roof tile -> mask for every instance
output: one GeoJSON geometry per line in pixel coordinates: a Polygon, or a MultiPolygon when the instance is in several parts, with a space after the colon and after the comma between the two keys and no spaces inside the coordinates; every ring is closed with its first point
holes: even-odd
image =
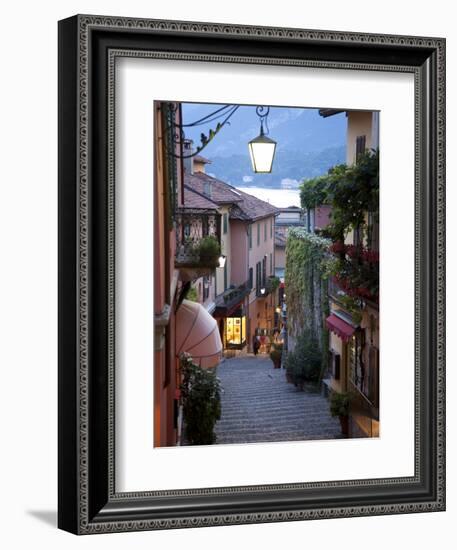
{"type": "Polygon", "coordinates": [[[186,185],[184,185],[184,206],[190,208],[215,209],[217,209],[218,205],[201,194],[194,191],[193,189],[186,185]]]}
{"type": "Polygon", "coordinates": [[[185,187],[189,188],[213,202],[220,205],[225,204],[231,204],[230,218],[248,221],[254,221],[266,217],[279,214],[279,209],[268,203],[257,198],[205,173],[198,172],[193,174],[189,174],[185,173],[184,179],[185,187]]]}

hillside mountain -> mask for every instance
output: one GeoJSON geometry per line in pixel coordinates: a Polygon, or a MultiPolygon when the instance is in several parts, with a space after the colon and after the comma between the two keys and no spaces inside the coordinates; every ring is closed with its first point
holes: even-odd
{"type": "Polygon", "coordinates": [[[284,151],[280,150],[276,153],[271,174],[253,174],[249,154],[241,154],[223,157],[214,157],[206,168],[207,173],[235,186],[248,186],[275,188],[296,188],[303,179],[313,177],[327,173],[329,167],[345,162],[345,145],[326,149],[316,152],[284,151]]]}
{"type": "MultiPolygon", "coordinates": [[[[248,150],[248,142],[259,134],[261,124],[253,106],[240,106],[227,125],[222,128],[215,138],[201,153],[212,162],[207,167],[207,172],[233,185],[256,186],[263,186],[271,188],[296,187],[303,178],[312,177],[326,173],[330,167],[345,161],[346,118],[344,113],[326,118],[321,117],[316,109],[272,107],[268,119],[269,136],[277,142],[276,154],[272,174],[254,174],[251,167],[248,150]]],[[[213,104],[194,104],[184,103],[183,108],[183,120],[184,124],[198,120],[222,106],[213,104]]],[[[215,128],[217,121],[185,129],[185,137],[193,140],[195,146],[199,145],[201,132],[208,135],[210,128],[215,128]]]]}

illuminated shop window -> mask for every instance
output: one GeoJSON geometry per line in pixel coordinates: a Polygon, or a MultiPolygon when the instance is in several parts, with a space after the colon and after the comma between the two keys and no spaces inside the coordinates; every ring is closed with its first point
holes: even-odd
{"type": "Polygon", "coordinates": [[[246,323],[246,316],[241,316],[239,317],[230,317],[226,318],[225,329],[225,339],[227,348],[240,348],[245,345],[246,337],[245,338],[246,331],[245,327],[246,323]]]}

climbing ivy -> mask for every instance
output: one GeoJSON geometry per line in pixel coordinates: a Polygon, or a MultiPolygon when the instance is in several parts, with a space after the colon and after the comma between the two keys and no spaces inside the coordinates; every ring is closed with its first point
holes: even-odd
{"type": "Polygon", "coordinates": [[[378,254],[362,245],[347,245],[343,242],[350,231],[357,230],[360,237],[368,236],[367,211],[376,222],[379,211],[379,151],[370,150],[360,154],[355,165],[340,164],[330,169],[327,175],[303,181],[300,188],[301,206],[308,210],[324,204],[331,206],[330,224],[317,235],[302,228],[294,228],[289,231],[286,247],[286,280],[289,335],[298,342],[305,334],[322,352],[322,372],[327,368],[328,336],[324,320],[329,311],[328,280],[330,276],[347,294],[343,299],[346,307],[356,320],[360,320],[364,299],[376,299],[378,292],[378,254]]]}
{"type": "Polygon", "coordinates": [[[377,150],[367,150],[358,157],[356,164],[352,165],[343,164],[332,167],[325,176],[304,180],[300,187],[300,195],[302,208],[311,209],[323,204],[331,205],[331,223],[325,230],[325,235],[329,237],[334,241],[343,241],[346,234],[354,228],[367,233],[366,213],[371,211],[377,219],[379,208],[379,154],[377,150]]]}
{"type": "Polygon", "coordinates": [[[304,208],[311,209],[321,204],[329,205],[331,209],[329,225],[320,230],[320,234],[330,238],[333,242],[331,250],[335,258],[329,270],[338,285],[352,298],[347,305],[349,311],[360,317],[360,305],[364,299],[377,300],[379,283],[379,254],[365,247],[362,243],[366,237],[369,245],[372,226],[368,223],[378,222],[379,214],[379,152],[375,150],[368,150],[358,156],[356,165],[338,165],[330,169],[327,175],[303,181],[300,190],[301,203],[304,208]],[[345,238],[352,230],[356,230],[359,237],[357,245],[345,245],[345,238]]]}
{"type": "Polygon", "coordinates": [[[309,210],[327,203],[329,199],[328,192],[330,178],[328,174],[324,176],[319,176],[315,178],[305,180],[300,187],[300,198],[302,207],[309,210]]]}
{"type": "Polygon", "coordinates": [[[324,320],[328,313],[329,306],[328,295],[328,275],[333,259],[329,252],[331,241],[327,239],[308,232],[303,228],[290,228],[286,245],[286,261],[285,282],[287,294],[288,329],[290,335],[294,338],[299,338],[305,331],[322,353],[322,366],[325,370],[327,363],[328,334],[325,326],[324,320]]]}

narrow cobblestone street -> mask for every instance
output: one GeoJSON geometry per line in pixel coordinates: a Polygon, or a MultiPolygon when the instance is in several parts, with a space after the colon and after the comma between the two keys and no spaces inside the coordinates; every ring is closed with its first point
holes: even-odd
{"type": "Polygon", "coordinates": [[[216,425],[217,444],[322,439],[341,438],[339,419],[330,417],[328,401],[318,392],[309,390],[299,391],[293,385],[287,383],[284,369],[274,369],[271,360],[266,356],[249,356],[227,359],[219,365],[217,373],[223,387],[221,420],[216,425]]]}

